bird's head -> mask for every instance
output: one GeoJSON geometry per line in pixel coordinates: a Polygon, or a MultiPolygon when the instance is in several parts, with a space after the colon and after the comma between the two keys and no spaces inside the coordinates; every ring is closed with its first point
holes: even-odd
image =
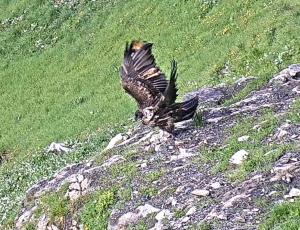
{"type": "Polygon", "coordinates": [[[149,124],[149,123],[152,119],[155,113],[155,111],[153,107],[148,107],[144,109],[143,109],[142,113],[143,117],[142,115],[142,120],[143,124],[149,124]]]}
{"type": "Polygon", "coordinates": [[[138,109],[135,113],[135,121],[141,120],[143,117],[143,113],[139,110],[138,109]]]}

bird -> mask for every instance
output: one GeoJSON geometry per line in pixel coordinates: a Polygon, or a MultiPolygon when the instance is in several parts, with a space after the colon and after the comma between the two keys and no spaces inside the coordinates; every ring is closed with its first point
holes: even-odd
{"type": "Polygon", "coordinates": [[[198,97],[196,96],[186,101],[178,103],[176,102],[178,89],[176,83],[178,75],[177,70],[177,62],[173,59],[171,62],[171,70],[169,82],[165,75],[156,64],[152,49],[153,44],[143,41],[133,40],[129,45],[128,41],[125,46],[123,62],[120,68],[121,83],[124,90],[137,101],[138,109],[135,113],[135,118],[142,121],[143,124],[152,127],[158,127],[164,131],[173,134],[175,126],[174,123],[190,119],[194,116],[198,105],[198,97]]]}

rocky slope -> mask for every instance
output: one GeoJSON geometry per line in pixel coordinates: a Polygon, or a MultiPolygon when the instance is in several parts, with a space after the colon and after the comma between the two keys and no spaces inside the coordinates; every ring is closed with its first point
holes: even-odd
{"type": "MultiPolygon", "coordinates": [[[[255,78],[242,78],[232,86],[221,86],[213,88],[206,88],[186,95],[188,98],[198,93],[200,102],[199,115],[194,122],[190,121],[178,124],[174,137],[168,137],[159,131],[140,126],[134,127],[126,133],[117,135],[103,152],[99,153],[99,157],[64,168],[51,178],[40,182],[29,189],[21,211],[16,220],[16,228],[45,229],[102,229],[101,227],[93,228],[91,212],[86,207],[98,197],[99,191],[112,191],[114,198],[106,205],[94,209],[95,216],[103,216],[107,221],[107,229],[257,229],[270,207],[279,202],[285,201],[293,201],[294,197],[300,196],[300,123],[289,120],[289,115],[297,115],[297,111],[292,111],[294,102],[300,99],[300,65],[292,65],[273,77],[263,88],[252,92],[245,98],[228,106],[224,105],[255,78]],[[50,201],[64,200],[60,204],[60,210],[67,206],[67,211],[59,212],[44,200],[50,194],[57,194],[56,199],[50,201]],[[264,132],[264,124],[268,124],[268,119],[276,119],[270,132],[264,132]],[[238,129],[242,136],[237,136],[229,130],[238,129]],[[253,147],[256,141],[261,148],[253,147]],[[263,149],[260,155],[256,152],[263,149]],[[225,157],[223,153],[230,153],[225,157]]],[[[57,146],[57,151],[61,152],[65,148],[57,146]]]]}

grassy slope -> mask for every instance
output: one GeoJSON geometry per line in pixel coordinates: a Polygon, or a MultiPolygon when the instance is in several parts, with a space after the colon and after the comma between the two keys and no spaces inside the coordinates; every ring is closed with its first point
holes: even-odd
{"type": "MultiPolygon", "coordinates": [[[[0,189],[1,197],[12,191],[15,195],[8,196],[9,200],[22,196],[27,187],[42,176],[48,175],[63,164],[84,158],[85,154],[75,157],[51,160],[46,157],[40,159],[38,154],[33,156],[33,149],[47,145],[50,141],[80,138],[97,129],[104,134],[108,128],[113,129],[116,124],[126,123],[135,107],[134,102],[127,97],[120,88],[117,68],[120,64],[124,42],[136,38],[154,42],[157,61],[163,70],[168,73],[170,59],[174,57],[179,61],[179,82],[181,94],[201,86],[233,81],[241,75],[254,75],[260,78],[249,88],[244,93],[262,84],[275,72],[291,63],[299,62],[300,46],[299,36],[300,28],[300,13],[298,0],[277,0],[267,4],[264,0],[252,1],[198,1],[194,0],[138,1],[83,1],[75,8],[64,7],[54,8],[50,0],[30,0],[8,1],[0,1],[0,19],[2,23],[8,18],[16,18],[23,14],[23,19],[14,24],[4,23],[0,24],[0,106],[1,110],[0,123],[0,153],[10,153],[11,160],[0,167],[0,178],[3,184],[0,189]],[[223,76],[220,72],[227,64],[230,68],[230,74],[223,76]],[[27,168],[32,170],[28,179],[21,175],[28,173],[27,168]],[[22,180],[14,177],[18,171],[22,180]],[[25,155],[33,158],[24,160],[25,155]],[[39,163],[35,166],[37,159],[39,163]]],[[[7,204],[0,202],[0,211],[7,204]]]]}

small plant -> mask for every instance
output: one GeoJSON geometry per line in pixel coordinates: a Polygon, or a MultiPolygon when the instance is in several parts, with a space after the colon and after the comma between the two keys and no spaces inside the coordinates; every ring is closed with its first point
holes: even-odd
{"type": "Polygon", "coordinates": [[[148,182],[152,182],[158,180],[162,174],[162,172],[154,171],[156,172],[151,172],[146,174],[145,176],[145,180],[148,182]]]}
{"type": "Polygon", "coordinates": [[[116,201],[115,192],[113,191],[99,191],[94,194],[90,197],[89,202],[85,204],[84,208],[80,216],[80,217],[85,229],[94,230],[100,230],[107,229],[108,219],[110,212],[110,208],[116,201]]]}
{"type": "Polygon", "coordinates": [[[158,190],[156,188],[152,187],[142,187],[140,191],[141,194],[147,198],[150,198],[154,196],[158,193],[158,190]]]}
{"type": "Polygon", "coordinates": [[[178,219],[186,215],[185,214],[185,213],[183,209],[177,209],[176,211],[175,209],[174,216],[177,220],[178,219]]]}
{"type": "Polygon", "coordinates": [[[66,198],[59,193],[52,193],[44,196],[41,200],[41,205],[46,213],[48,213],[51,221],[53,221],[62,217],[66,216],[69,211],[69,204],[67,198],[66,198]]]}

